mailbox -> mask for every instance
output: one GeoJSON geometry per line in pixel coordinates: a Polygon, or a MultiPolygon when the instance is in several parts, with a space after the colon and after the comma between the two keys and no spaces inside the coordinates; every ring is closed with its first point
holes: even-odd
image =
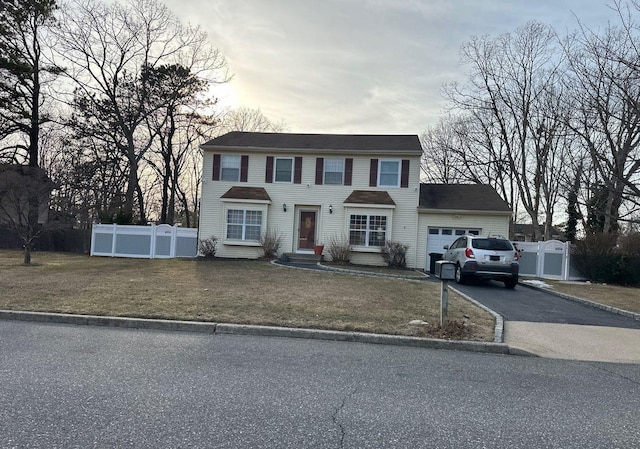
{"type": "Polygon", "coordinates": [[[435,276],[442,280],[455,280],[456,265],[452,262],[442,260],[435,262],[435,276]]]}

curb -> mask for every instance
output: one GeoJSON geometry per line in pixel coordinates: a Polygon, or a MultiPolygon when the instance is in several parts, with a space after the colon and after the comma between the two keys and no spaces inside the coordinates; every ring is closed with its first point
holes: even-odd
{"type": "Polygon", "coordinates": [[[532,356],[532,354],[510,347],[504,343],[444,340],[404,336],[323,330],[288,328],[280,327],[218,323],[156,319],[142,319],[122,317],[113,317],[35,312],[0,310],[0,319],[5,320],[26,321],[48,323],[101,326],[153,330],[193,332],[217,335],[243,335],[296,338],[376,344],[413,347],[429,349],[442,349],[499,354],[503,354],[532,356]]]}
{"type": "Polygon", "coordinates": [[[640,314],[599,303],[582,298],[570,295],[549,289],[539,287],[525,283],[519,282],[519,285],[532,289],[544,292],[568,300],[599,309],[614,313],[637,320],[640,320],[640,314]]]}
{"type": "Polygon", "coordinates": [[[472,303],[478,307],[486,311],[492,315],[496,321],[494,331],[494,343],[503,343],[504,333],[504,320],[502,316],[496,312],[479,302],[455,288],[456,287],[449,286],[449,290],[450,289],[468,301],[472,303]]]}

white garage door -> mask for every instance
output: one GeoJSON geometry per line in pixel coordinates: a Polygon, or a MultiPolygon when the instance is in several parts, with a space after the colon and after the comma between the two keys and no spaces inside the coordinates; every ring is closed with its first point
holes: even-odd
{"type": "Polygon", "coordinates": [[[442,254],[446,251],[442,248],[446,245],[451,245],[459,236],[467,234],[474,235],[478,235],[482,232],[480,228],[455,228],[433,227],[428,227],[427,248],[427,267],[430,267],[431,259],[430,253],[435,253],[442,254]]]}

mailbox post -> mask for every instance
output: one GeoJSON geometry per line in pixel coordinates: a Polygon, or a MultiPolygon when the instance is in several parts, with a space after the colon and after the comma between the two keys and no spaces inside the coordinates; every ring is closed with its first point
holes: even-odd
{"type": "Polygon", "coordinates": [[[440,322],[440,326],[443,327],[448,323],[448,280],[455,280],[455,275],[456,267],[454,263],[441,260],[436,262],[435,267],[435,276],[441,280],[441,299],[440,322]]]}

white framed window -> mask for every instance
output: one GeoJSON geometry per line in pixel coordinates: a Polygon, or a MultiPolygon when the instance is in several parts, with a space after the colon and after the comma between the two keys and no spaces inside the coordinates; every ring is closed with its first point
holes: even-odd
{"type": "Polygon", "coordinates": [[[324,184],[331,185],[343,185],[344,179],[345,163],[345,159],[340,159],[326,158],[324,161],[324,184]]]}
{"type": "Polygon", "coordinates": [[[221,157],[220,179],[224,181],[229,181],[236,182],[240,181],[241,163],[241,155],[236,155],[222,154],[221,157]]]}
{"type": "Polygon", "coordinates": [[[350,215],[349,230],[349,240],[351,245],[369,247],[379,247],[383,246],[386,240],[387,226],[387,217],[382,215],[358,215],[354,214],[350,215]]]}
{"type": "Polygon", "coordinates": [[[255,241],[259,241],[261,235],[262,225],[262,211],[238,209],[229,209],[227,212],[227,239],[255,241]]]}
{"type": "Polygon", "coordinates": [[[289,183],[293,182],[293,174],[294,158],[276,157],[274,161],[274,182],[282,182],[289,183]]]}
{"type": "Polygon", "coordinates": [[[401,160],[396,160],[380,159],[378,162],[378,187],[399,187],[401,178],[401,160]]]}

